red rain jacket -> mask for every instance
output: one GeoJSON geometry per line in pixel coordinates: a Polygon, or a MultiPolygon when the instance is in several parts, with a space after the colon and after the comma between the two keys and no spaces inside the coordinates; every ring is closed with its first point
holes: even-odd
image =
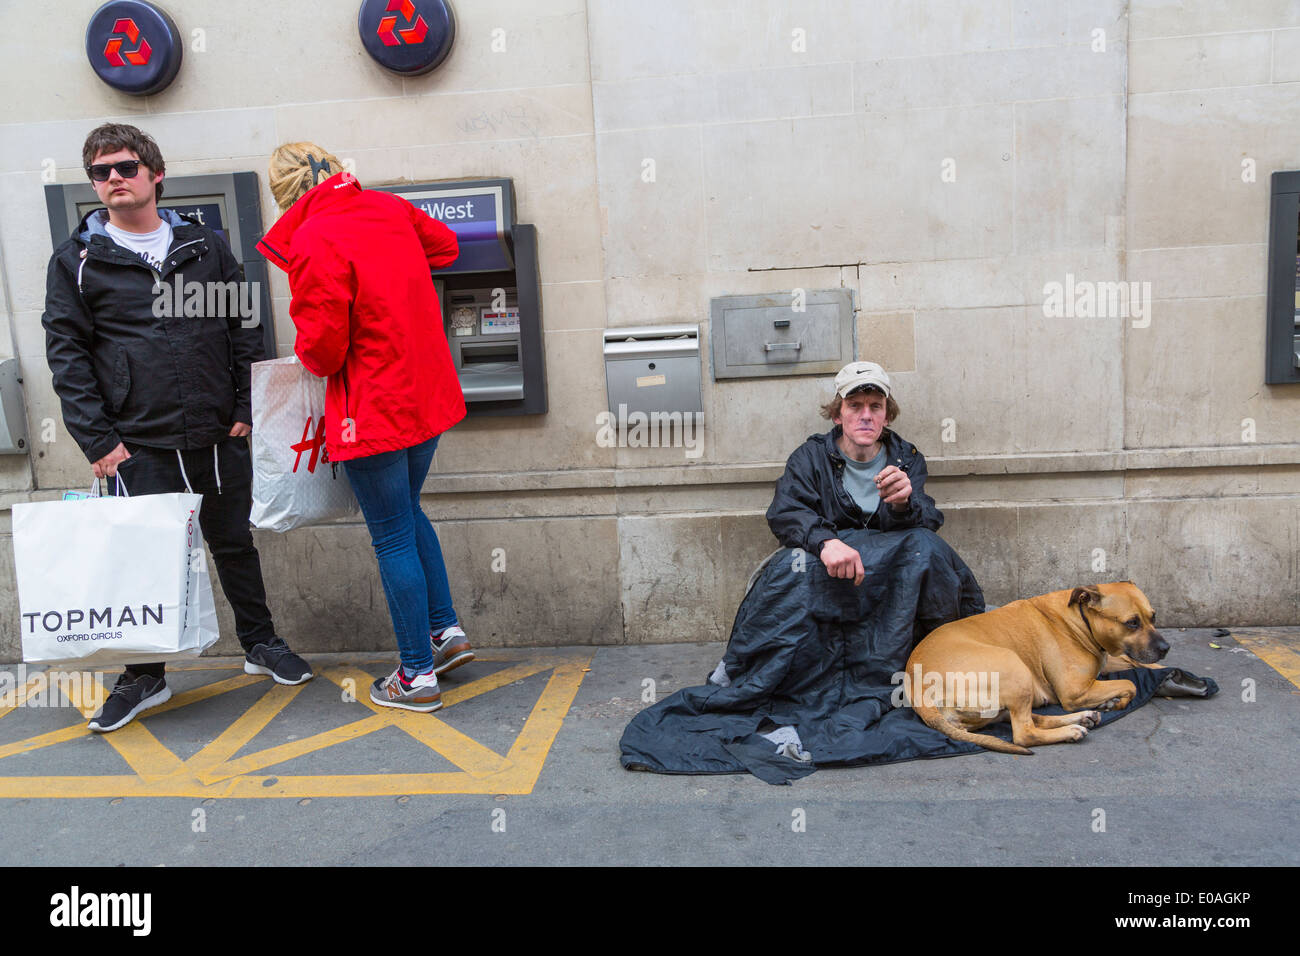
{"type": "Polygon", "coordinates": [[[380,191],[366,191],[345,171],[315,186],[284,213],[258,245],[259,251],[288,274],[292,297],[290,312],[297,331],[295,353],[312,374],[326,378],[326,446],[330,460],[341,461],[411,447],[445,431],[465,417],[466,407],[441,320],[441,311],[429,269],[447,266],[459,255],[458,242],[452,230],[398,196],[380,191]]]}

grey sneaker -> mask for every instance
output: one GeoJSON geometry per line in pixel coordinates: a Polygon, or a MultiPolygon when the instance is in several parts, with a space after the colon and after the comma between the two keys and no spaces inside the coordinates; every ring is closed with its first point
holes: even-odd
{"type": "Polygon", "coordinates": [[[452,625],[436,637],[431,635],[431,642],[434,658],[434,674],[439,675],[474,660],[475,656],[471,648],[464,630],[458,625],[452,625]]]}
{"type": "Polygon", "coordinates": [[[101,709],[88,723],[88,729],[102,733],[113,731],[131,722],[136,716],[144,711],[160,705],[170,699],[171,693],[164,678],[145,675],[137,676],[125,671],[118,679],[113,690],[101,709]]]}
{"type": "Polygon", "coordinates": [[[373,702],[382,706],[404,709],[428,713],[440,709],[442,705],[436,674],[418,675],[409,682],[403,677],[400,665],[389,677],[376,679],[371,686],[370,697],[373,702]]]}
{"type": "Polygon", "coordinates": [[[253,675],[269,675],[278,683],[285,685],[297,685],[312,679],[313,673],[305,660],[292,652],[282,638],[277,636],[268,642],[256,645],[246,652],[245,673],[253,675]]]}

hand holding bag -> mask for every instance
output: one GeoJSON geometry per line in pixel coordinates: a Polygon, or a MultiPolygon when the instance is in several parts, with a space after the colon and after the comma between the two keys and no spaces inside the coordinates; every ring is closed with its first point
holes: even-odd
{"type": "Polygon", "coordinates": [[[360,508],[342,468],[327,459],[324,435],[325,382],[304,368],[295,356],[254,363],[251,372],[253,488],[253,503],[250,519],[256,528],[283,531],[340,518],[357,518],[360,508]]]}
{"type": "Polygon", "coordinates": [[[100,498],[97,482],[89,498],[14,504],[13,537],[20,609],[20,629],[25,663],[72,663],[95,665],[160,662],[197,657],[219,637],[214,600],[198,518],[202,496],[185,493],[100,498]]]}

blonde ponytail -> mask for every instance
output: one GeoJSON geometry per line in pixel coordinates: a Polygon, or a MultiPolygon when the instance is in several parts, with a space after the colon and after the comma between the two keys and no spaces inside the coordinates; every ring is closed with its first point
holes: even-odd
{"type": "Polygon", "coordinates": [[[335,155],[310,142],[302,141],[283,144],[275,149],[270,159],[268,174],[271,192],[282,213],[287,210],[308,191],[320,183],[343,171],[343,164],[335,155]]]}

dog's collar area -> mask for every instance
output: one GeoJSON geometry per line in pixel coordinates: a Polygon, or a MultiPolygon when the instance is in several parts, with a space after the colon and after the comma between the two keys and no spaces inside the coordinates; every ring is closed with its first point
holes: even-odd
{"type": "Polygon", "coordinates": [[[1081,601],[1078,606],[1079,612],[1087,629],[1090,639],[1093,641],[1094,645],[1100,646],[1097,641],[1084,611],[1084,605],[1081,601]]]}

